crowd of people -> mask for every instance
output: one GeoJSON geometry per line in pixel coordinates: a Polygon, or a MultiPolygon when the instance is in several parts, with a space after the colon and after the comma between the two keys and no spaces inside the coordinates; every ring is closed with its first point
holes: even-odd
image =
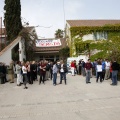
{"type": "Polygon", "coordinates": [[[63,78],[65,82],[65,86],[67,84],[66,81],[67,66],[66,65],[63,61],[62,59],[58,65],[56,61],[55,62],[51,62],[46,60],[42,60],[39,62],[32,61],[30,62],[31,61],[24,62],[16,61],[18,62],[11,61],[9,66],[7,66],[3,63],[0,63],[0,75],[3,81],[2,82],[3,84],[7,82],[14,83],[15,78],[16,76],[17,82],[17,86],[22,86],[20,85],[24,84],[24,89],[28,89],[27,84],[28,83],[32,85],[34,82],[35,81],[39,81],[39,86],[41,83],[45,84],[45,81],[49,80],[53,80],[53,85],[56,86],[57,84],[56,82],[57,78],[57,74],[59,71],[60,75],[60,80],[59,84],[63,84],[62,83],[63,78]],[[40,76],[38,79],[38,75],[40,76]],[[8,75],[8,77],[5,76],[8,75]]]}
{"type": "MultiPolygon", "coordinates": [[[[0,63],[0,76],[2,81],[1,83],[3,84],[7,82],[14,83],[15,78],[16,76],[17,82],[17,86],[21,86],[22,84],[24,85],[24,89],[28,89],[27,84],[28,83],[32,85],[34,82],[35,81],[39,81],[39,86],[42,82],[44,85],[46,81],[49,80],[53,80],[53,85],[56,86],[57,84],[57,75],[59,72],[60,76],[59,84],[62,84],[62,80],[64,80],[65,85],[67,84],[66,77],[66,73],[68,73],[68,68],[66,63],[62,60],[59,62],[53,62],[45,60],[41,60],[40,62],[30,61],[24,62],[16,61],[18,62],[11,61],[9,66],[7,66],[3,63],[0,63]],[[38,75],[40,76],[38,79],[38,75]]],[[[108,59],[104,60],[102,59],[98,59],[93,62],[92,63],[90,59],[86,62],[85,63],[83,59],[81,59],[78,64],[76,64],[76,60],[72,61],[70,67],[71,75],[74,76],[77,74],[82,75],[86,77],[86,84],[91,83],[90,79],[91,79],[93,75],[96,77],[96,82],[97,84],[99,79],[101,84],[104,80],[106,80],[111,79],[112,81],[111,85],[117,85],[118,78],[116,77],[118,76],[119,64],[115,61],[117,60],[109,61],[108,59]]]]}
{"type": "Polygon", "coordinates": [[[100,59],[100,58],[98,59],[93,62],[92,63],[90,59],[89,58],[87,62],[83,62],[85,61],[83,59],[79,61],[78,65],[77,65],[75,60],[71,62],[71,68],[72,76],[76,75],[74,74],[76,73],[81,75],[86,76],[86,81],[87,85],[88,83],[92,83],[90,81],[90,78],[92,78],[93,74],[96,78],[96,82],[98,83],[99,78],[101,83],[105,80],[111,79],[112,81],[111,85],[117,85],[118,77],[118,72],[120,68],[120,67],[117,61],[114,59],[111,61],[110,61],[107,59],[103,60],[105,59],[100,59]]]}

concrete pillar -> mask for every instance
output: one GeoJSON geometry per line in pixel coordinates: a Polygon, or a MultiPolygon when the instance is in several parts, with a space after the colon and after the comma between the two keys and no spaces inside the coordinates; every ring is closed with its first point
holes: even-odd
{"type": "Polygon", "coordinates": [[[19,61],[24,61],[22,60],[26,59],[25,52],[25,43],[23,39],[22,38],[19,42],[19,61]]]}
{"type": "Polygon", "coordinates": [[[20,40],[19,43],[19,61],[23,61],[22,52],[22,40],[20,40]]]}

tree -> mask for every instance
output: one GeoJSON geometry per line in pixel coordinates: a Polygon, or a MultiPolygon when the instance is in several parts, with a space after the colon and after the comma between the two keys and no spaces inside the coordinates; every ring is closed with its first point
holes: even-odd
{"type": "Polygon", "coordinates": [[[15,39],[18,35],[21,30],[22,30],[21,15],[21,7],[20,0],[5,0],[5,4],[4,8],[5,12],[4,17],[4,23],[6,28],[7,38],[7,39],[9,43],[15,39]]]}
{"type": "Polygon", "coordinates": [[[59,50],[59,53],[62,58],[65,59],[70,56],[69,55],[70,50],[68,46],[65,47],[59,50]]]}
{"type": "Polygon", "coordinates": [[[34,60],[34,54],[35,40],[37,39],[37,35],[33,33],[30,33],[28,29],[30,28],[28,27],[23,27],[23,28],[19,34],[21,36],[25,39],[25,49],[26,59],[29,60],[34,60]]]}
{"type": "Polygon", "coordinates": [[[55,31],[55,38],[63,38],[64,31],[60,29],[59,29],[55,31]]]}
{"type": "Polygon", "coordinates": [[[111,36],[111,40],[109,40],[107,44],[108,54],[109,52],[108,58],[112,60],[114,59],[118,61],[120,64],[120,43],[119,45],[120,41],[120,35],[112,37],[111,36]]]}

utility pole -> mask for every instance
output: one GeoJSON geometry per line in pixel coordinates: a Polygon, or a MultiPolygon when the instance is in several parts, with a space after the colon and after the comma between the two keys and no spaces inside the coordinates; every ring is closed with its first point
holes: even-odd
{"type": "Polygon", "coordinates": [[[0,53],[2,49],[2,17],[0,17],[0,53]]]}
{"type": "Polygon", "coordinates": [[[5,22],[5,26],[4,33],[5,37],[4,40],[5,48],[7,46],[6,41],[7,41],[6,34],[7,33],[6,30],[6,20],[5,22]]]}

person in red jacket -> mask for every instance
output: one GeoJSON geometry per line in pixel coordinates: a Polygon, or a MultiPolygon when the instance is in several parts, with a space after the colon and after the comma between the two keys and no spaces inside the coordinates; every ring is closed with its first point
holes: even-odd
{"type": "Polygon", "coordinates": [[[71,68],[72,76],[76,75],[75,74],[75,64],[73,60],[71,63],[71,68]]]}

